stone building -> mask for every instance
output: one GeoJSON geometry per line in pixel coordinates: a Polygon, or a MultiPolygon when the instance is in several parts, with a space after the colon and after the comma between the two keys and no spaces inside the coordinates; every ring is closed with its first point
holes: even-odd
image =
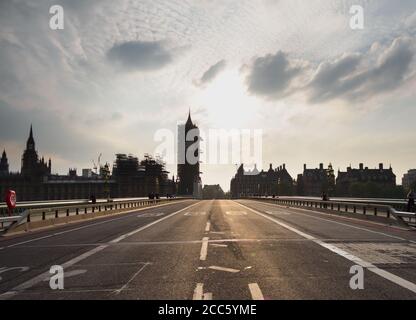
{"type": "MultiPolygon", "coordinates": [[[[370,169],[361,163],[358,168],[348,167],[346,172],[339,171],[336,181],[336,185],[337,195],[342,196],[356,196],[363,193],[363,191],[359,190],[361,186],[367,186],[371,189],[372,188],[380,190],[385,189],[392,189],[396,187],[396,177],[391,167],[386,169],[381,162],[378,168],[374,169],[370,169]],[[357,186],[357,192],[353,190],[354,186],[357,186]]],[[[368,192],[376,194],[381,192],[368,190],[368,192]]]]}
{"type": "Polygon", "coordinates": [[[231,179],[230,192],[232,197],[237,198],[247,196],[265,196],[292,195],[293,191],[293,180],[286,168],[285,163],[274,170],[271,163],[268,171],[263,170],[259,172],[256,166],[252,171],[245,171],[242,163],[237,171],[236,175],[231,179]]]}
{"type": "Polygon", "coordinates": [[[333,194],[335,187],[335,177],[333,168],[331,164],[328,165],[328,168],[324,168],[324,165],[321,163],[319,167],[320,168],[308,169],[305,163],[303,173],[298,175],[297,180],[297,195],[304,196],[310,196],[321,197],[324,192],[329,195],[333,194]]]}

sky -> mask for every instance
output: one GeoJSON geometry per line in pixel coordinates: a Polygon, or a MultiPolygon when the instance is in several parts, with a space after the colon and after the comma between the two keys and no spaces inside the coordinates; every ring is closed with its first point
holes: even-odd
{"type": "MultiPolygon", "coordinates": [[[[20,159],[32,124],[39,154],[52,159],[53,173],[67,174],[69,168],[90,168],[101,152],[103,162],[113,163],[116,153],[134,154],[142,158],[145,153],[153,154],[160,142],[154,140],[155,133],[162,128],[175,132],[178,123],[185,122],[190,108],[193,119],[204,132],[213,129],[262,129],[262,166],[267,169],[271,162],[275,167],[284,163],[293,178],[302,171],[304,162],[309,167],[332,163],[336,170],[363,163],[370,168],[378,167],[378,163],[391,164],[400,185],[402,175],[409,169],[416,167],[415,139],[416,89],[416,2],[412,0],[342,0],[177,0],[53,0],[5,0],[0,2],[0,149],[6,149],[12,171],[20,171],[20,159]],[[52,5],[61,5],[64,11],[64,30],[51,30],[49,23],[52,15],[49,10],[52,5]],[[363,29],[352,29],[350,8],[354,5],[362,6],[364,15],[363,29]]],[[[227,191],[237,163],[224,164],[201,163],[203,184],[219,184],[227,191]]],[[[172,174],[176,174],[175,163],[167,165],[172,174]]]]}

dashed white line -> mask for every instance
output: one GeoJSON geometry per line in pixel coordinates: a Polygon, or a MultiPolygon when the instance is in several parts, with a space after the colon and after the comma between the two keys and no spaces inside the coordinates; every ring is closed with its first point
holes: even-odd
{"type": "Polygon", "coordinates": [[[203,300],[203,284],[201,283],[197,283],[196,287],[194,291],[193,298],[193,300],[203,300]]]}
{"type": "Polygon", "coordinates": [[[253,300],[264,300],[264,297],[260,288],[258,284],[256,283],[252,283],[248,285],[251,295],[253,300]]]}
{"type": "Polygon", "coordinates": [[[380,276],[404,288],[416,293],[416,284],[395,275],[387,271],[381,269],[370,263],[365,261],[360,258],[353,255],[339,248],[334,245],[326,243],[312,236],[301,231],[258,211],[236,202],[236,203],[258,215],[263,217],[285,228],[298,234],[335,253],[355,263],[380,276]]]}
{"type": "Polygon", "coordinates": [[[208,246],[208,242],[209,238],[208,237],[204,237],[202,240],[202,244],[200,254],[200,259],[201,261],[205,261],[207,256],[208,246]]]}
{"type": "Polygon", "coordinates": [[[206,225],[205,232],[209,232],[210,230],[211,224],[209,220],[206,225]]]}

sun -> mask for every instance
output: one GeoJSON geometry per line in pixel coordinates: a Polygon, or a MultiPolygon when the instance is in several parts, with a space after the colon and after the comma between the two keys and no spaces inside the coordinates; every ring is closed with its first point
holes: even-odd
{"type": "Polygon", "coordinates": [[[195,105],[202,107],[207,111],[207,121],[209,125],[218,128],[228,129],[233,128],[250,128],[257,110],[259,104],[256,98],[249,95],[246,88],[244,81],[239,70],[225,70],[214,80],[197,94],[194,99],[195,105]]]}

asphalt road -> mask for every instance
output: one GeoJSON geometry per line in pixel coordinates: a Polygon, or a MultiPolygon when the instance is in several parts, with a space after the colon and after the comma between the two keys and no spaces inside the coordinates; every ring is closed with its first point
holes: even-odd
{"type": "Polygon", "coordinates": [[[416,299],[416,232],[386,226],[371,222],[246,200],[237,201],[199,201],[188,200],[119,215],[13,237],[0,238],[0,299],[245,299],[416,299]],[[49,269],[54,265],[61,265],[65,270],[64,290],[51,290],[49,269]],[[363,266],[363,289],[353,290],[349,285],[354,274],[350,273],[352,266],[363,266]]]}

